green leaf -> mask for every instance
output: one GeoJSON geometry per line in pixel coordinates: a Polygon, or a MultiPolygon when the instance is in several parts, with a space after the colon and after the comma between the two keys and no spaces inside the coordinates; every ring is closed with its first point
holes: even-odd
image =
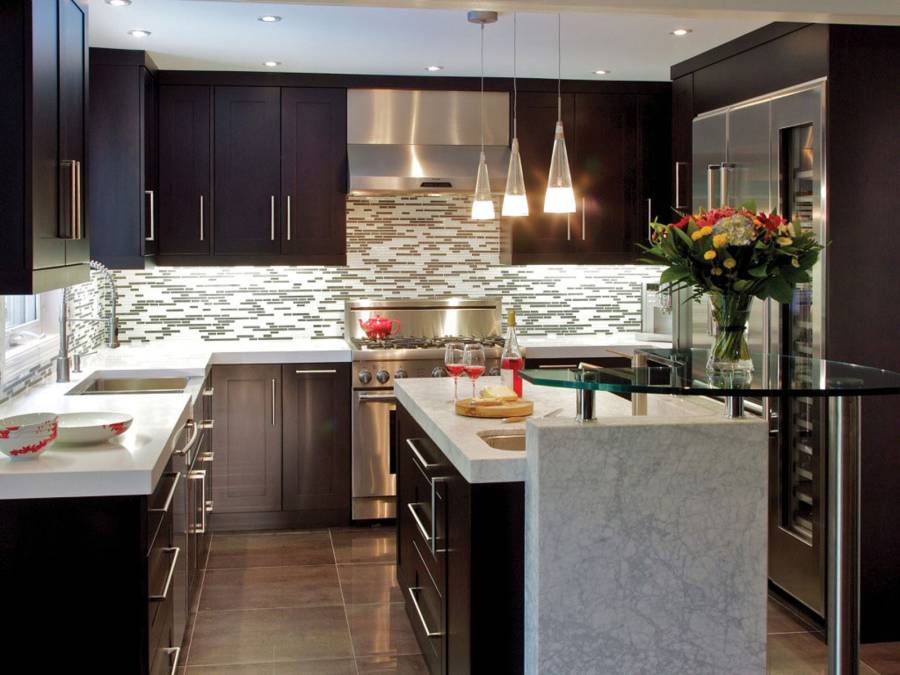
{"type": "Polygon", "coordinates": [[[663,271],[660,277],[660,284],[667,284],[673,282],[681,281],[690,276],[688,271],[678,267],[670,267],[663,271]]]}
{"type": "Polygon", "coordinates": [[[677,233],[677,234],[688,247],[692,248],[694,243],[690,236],[687,235],[682,229],[674,227],[670,230],[677,233]]]}
{"type": "Polygon", "coordinates": [[[752,287],[755,282],[748,280],[736,280],[733,285],[734,290],[741,292],[746,292],[752,287]]]}
{"type": "Polygon", "coordinates": [[[781,276],[778,276],[770,278],[766,284],[768,295],[780,303],[785,304],[789,304],[793,297],[793,287],[781,276]]]}
{"type": "Polygon", "coordinates": [[[764,263],[763,264],[753,267],[748,270],[749,275],[758,278],[764,278],[768,276],[767,265],[768,264],[764,263]]]}
{"type": "Polygon", "coordinates": [[[757,206],[755,200],[748,200],[740,205],[742,209],[743,207],[755,214],[757,211],[757,206]]]}

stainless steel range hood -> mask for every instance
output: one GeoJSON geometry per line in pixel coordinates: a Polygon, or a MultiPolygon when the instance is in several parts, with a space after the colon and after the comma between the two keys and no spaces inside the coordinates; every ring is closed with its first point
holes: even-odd
{"type": "MultiPolygon", "coordinates": [[[[348,135],[349,185],[351,194],[466,192],[474,189],[481,139],[481,101],[479,92],[352,89],[348,91],[348,135]]],[[[489,92],[484,97],[484,133],[485,151],[493,190],[500,193],[504,189],[509,153],[509,97],[507,93],[489,92]]]]}

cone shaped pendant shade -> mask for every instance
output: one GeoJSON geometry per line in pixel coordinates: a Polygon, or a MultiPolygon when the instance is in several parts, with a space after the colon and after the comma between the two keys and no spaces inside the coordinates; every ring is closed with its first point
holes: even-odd
{"type": "Polygon", "coordinates": [[[545,195],[544,211],[550,213],[572,213],[576,211],[575,199],[568,159],[562,121],[557,121],[549,174],[547,191],[545,195]]]}
{"type": "Polygon", "coordinates": [[[525,216],[529,215],[529,209],[525,189],[522,164],[517,137],[512,139],[511,151],[505,192],[502,207],[502,216],[525,216]]]}
{"type": "Polygon", "coordinates": [[[495,218],[495,212],[490,187],[488,169],[484,152],[481,152],[477,172],[475,192],[472,207],[471,216],[473,220],[487,220],[495,218]]]}

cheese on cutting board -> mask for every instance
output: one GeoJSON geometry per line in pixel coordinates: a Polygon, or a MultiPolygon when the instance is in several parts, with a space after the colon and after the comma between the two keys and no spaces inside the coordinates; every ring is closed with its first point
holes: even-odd
{"type": "Polygon", "coordinates": [[[480,393],[482,399],[502,401],[517,401],[519,398],[514,390],[504,385],[490,385],[483,388],[480,393]]]}

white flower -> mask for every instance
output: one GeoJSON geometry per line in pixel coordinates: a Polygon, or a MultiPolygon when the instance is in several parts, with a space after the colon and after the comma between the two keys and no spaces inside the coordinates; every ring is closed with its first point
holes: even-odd
{"type": "Polygon", "coordinates": [[[729,245],[740,246],[748,245],[754,242],[755,229],[751,220],[745,216],[740,214],[736,214],[721,219],[713,225],[713,231],[717,234],[726,234],[729,245]]]}

